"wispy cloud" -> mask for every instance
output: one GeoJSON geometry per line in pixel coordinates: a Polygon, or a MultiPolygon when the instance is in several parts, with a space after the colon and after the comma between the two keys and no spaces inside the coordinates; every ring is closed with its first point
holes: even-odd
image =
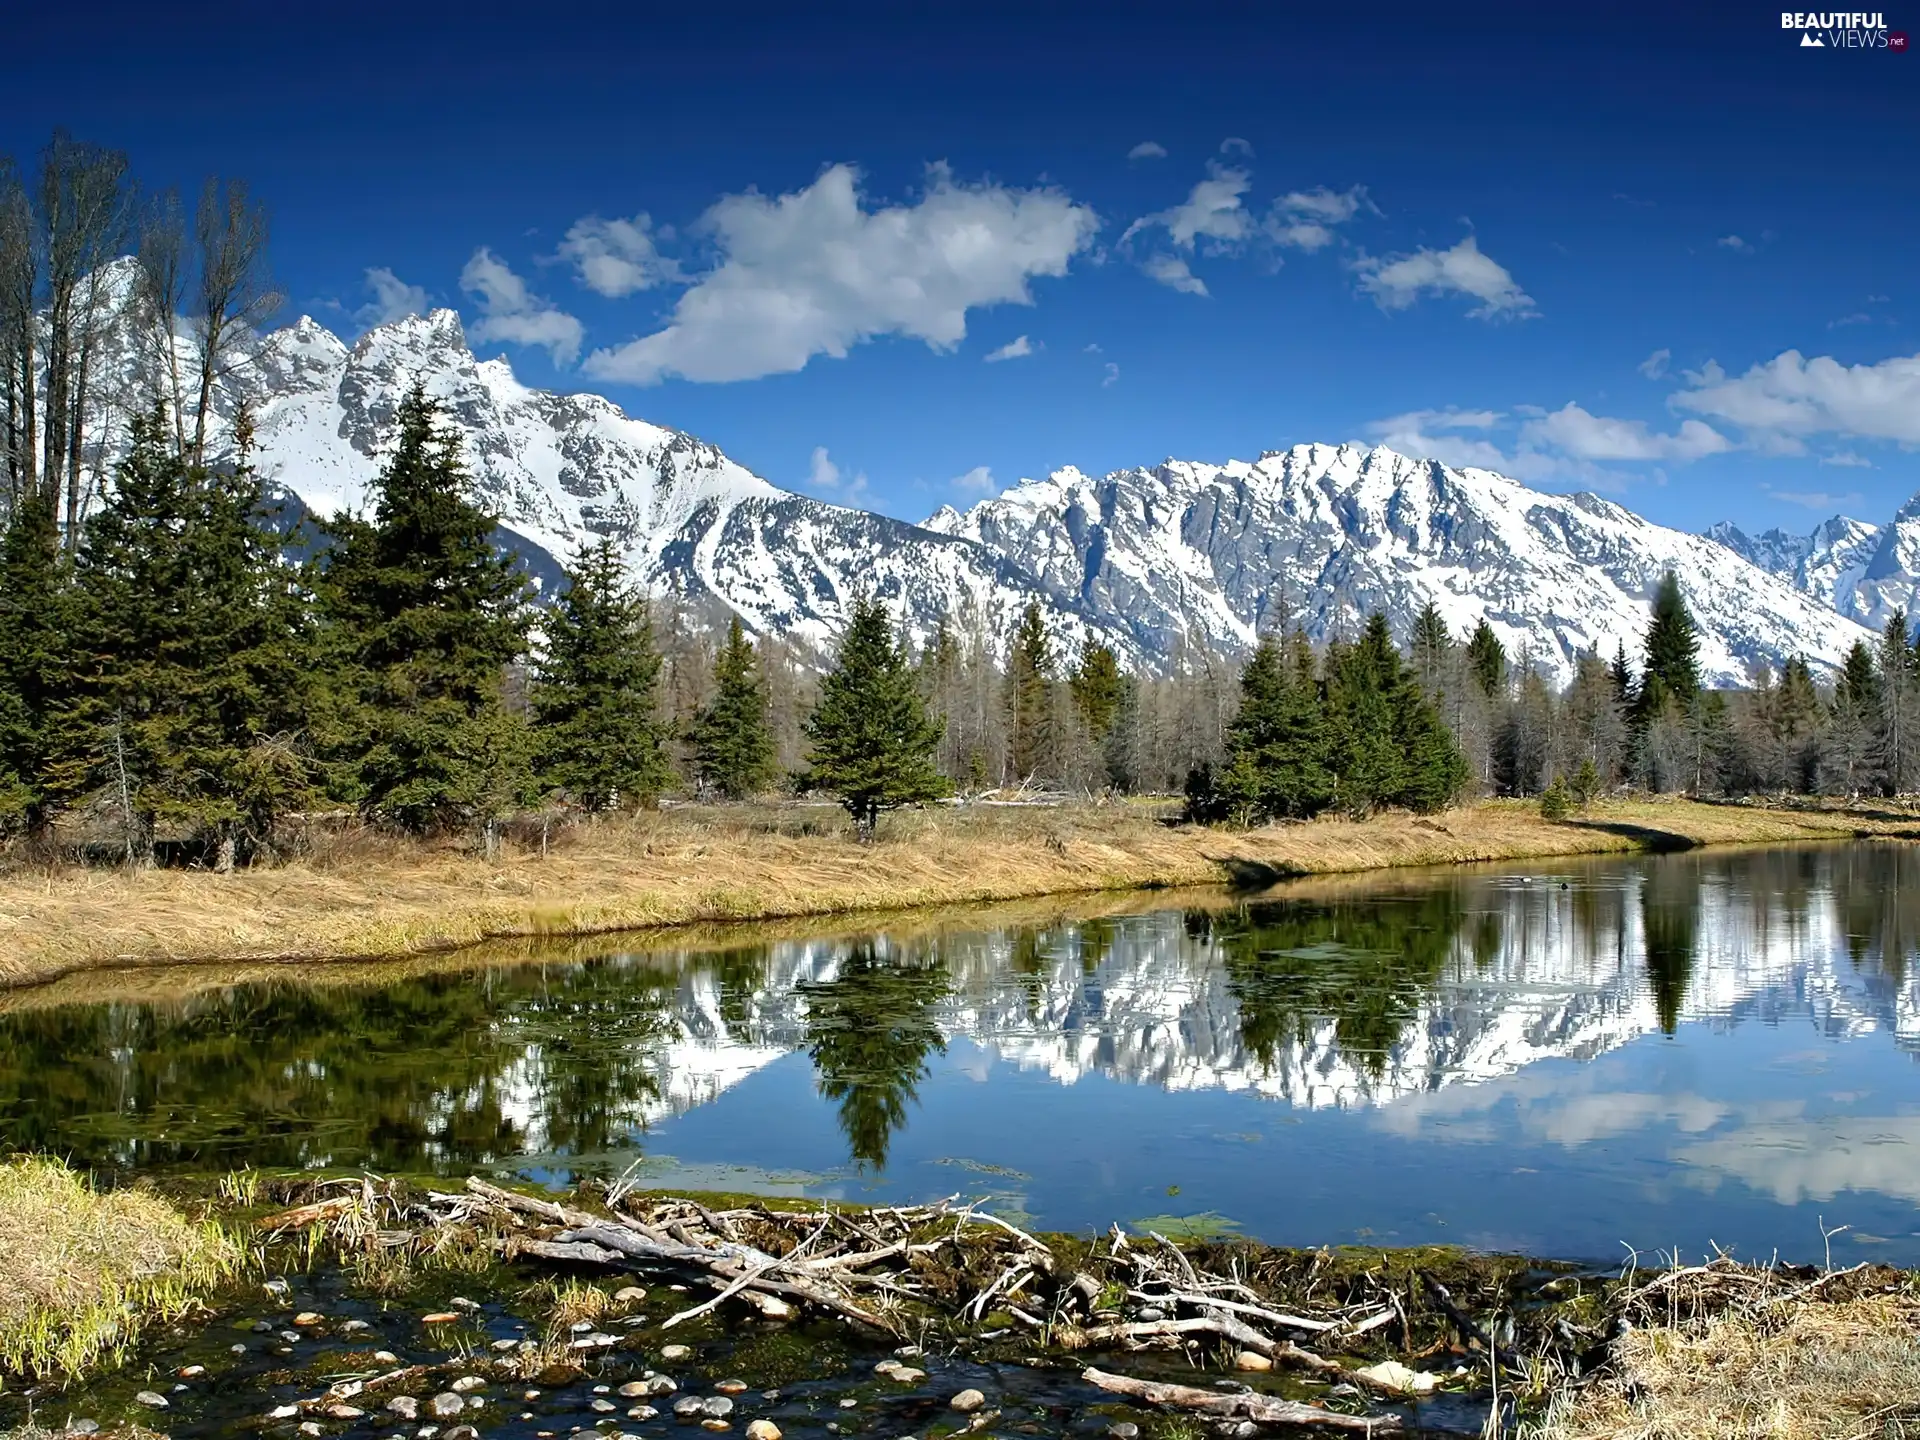
{"type": "Polygon", "coordinates": [[[964,494],[985,496],[997,493],[998,487],[988,466],[980,465],[973,468],[949,482],[951,488],[964,494]]]}
{"type": "Polygon", "coordinates": [[[1152,140],[1145,140],[1132,147],[1127,156],[1128,160],[1137,160],[1153,158],[1165,158],[1169,153],[1164,146],[1152,140]]]}
{"type": "Polygon", "coordinates": [[[596,378],[651,385],[673,375],[696,381],[731,381],[802,370],[815,355],[843,358],[855,345],[889,334],[919,339],[936,350],[951,350],[965,338],[969,310],[999,303],[1033,304],[1032,280],[1065,274],[1072,259],[1088,247],[1100,222],[1093,211],[1056,188],[1014,189],[995,182],[962,183],[944,166],[930,166],[925,192],[915,201],[869,208],[851,165],[833,165],[802,190],[771,197],[752,192],[724,197],[699,222],[721,259],[679,296],[668,324],[651,334],[590,355],[585,370],[596,378]]]}
{"type": "Polygon", "coordinates": [[[1251,143],[1242,137],[1236,136],[1229,136],[1222,141],[1219,147],[1220,154],[1241,154],[1251,158],[1254,154],[1254,148],[1251,143]]]}
{"type": "Polygon", "coordinates": [[[671,232],[656,232],[648,215],[643,212],[632,219],[604,219],[593,215],[575,222],[558,248],[560,256],[573,264],[582,283],[601,296],[619,298],[682,279],[677,261],[659,253],[655,235],[663,237],[671,232]]]}
{"type": "Polygon", "coordinates": [[[1671,359],[1671,349],[1663,347],[1655,351],[1639,364],[1637,368],[1642,375],[1650,380],[1658,380],[1664,377],[1668,372],[1671,359]]]}
{"type": "Polygon", "coordinates": [[[1106,362],[1104,369],[1104,376],[1101,382],[1102,388],[1108,388],[1115,385],[1120,377],[1120,366],[1114,362],[1106,362]]]}
{"type": "Polygon", "coordinates": [[[1142,262],[1141,268],[1150,278],[1179,292],[1206,297],[1209,292],[1204,282],[1192,272],[1186,260],[1170,254],[1155,254],[1142,262]]]}
{"type": "Polygon", "coordinates": [[[584,337],[584,328],[578,319],[531,292],[525,282],[485,246],[474,253],[460,274],[460,288],[476,298],[482,314],[466,328],[475,339],[547,349],[555,365],[565,367],[577,360],[584,337]]]}
{"type": "Polygon", "coordinates": [[[1849,492],[1842,494],[1820,491],[1809,492],[1781,490],[1765,487],[1765,492],[1770,498],[1814,511],[1833,512],[1860,505],[1864,499],[1860,492],[1849,492]]]}
{"type": "Polygon", "coordinates": [[[1381,259],[1362,256],[1354,264],[1362,291],[1373,296],[1383,310],[1406,309],[1424,295],[1462,294],[1481,301],[1470,313],[1484,319],[1519,319],[1537,314],[1535,304],[1506,268],[1480,250],[1476,237],[1470,234],[1447,251],[1423,247],[1410,254],[1381,259]]]}
{"type": "Polygon", "coordinates": [[[1274,202],[1262,226],[1266,234],[1278,244],[1311,252],[1331,244],[1336,238],[1334,227],[1347,223],[1364,210],[1378,215],[1378,209],[1368,197],[1366,187],[1355,185],[1344,191],[1334,191],[1324,187],[1286,194],[1274,202]]]}
{"type": "Polygon", "coordinates": [[[424,287],[403,282],[389,267],[370,267],[365,272],[365,285],[371,296],[370,300],[353,312],[356,319],[369,327],[393,322],[411,315],[424,315],[430,304],[430,296],[424,287]]]}
{"type": "Polygon", "coordinates": [[[989,364],[1033,355],[1038,347],[1032,343],[1027,335],[1023,334],[986,354],[983,358],[989,364]]]}
{"type": "Polygon", "coordinates": [[[1755,247],[1748,241],[1736,234],[1730,234],[1719,238],[1716,242],[1718,246],[1740,253],[1752,253],[1755,247]]]}
{"type": "Polygon", "coordinates": [[[817,496],[845,504],[860,504],[867,495],[869,488],[868,478],[863,471],[849,475],[831,459],[826,446],[816,446],[811,454],[807,484],[808,489],[817,496]]]}

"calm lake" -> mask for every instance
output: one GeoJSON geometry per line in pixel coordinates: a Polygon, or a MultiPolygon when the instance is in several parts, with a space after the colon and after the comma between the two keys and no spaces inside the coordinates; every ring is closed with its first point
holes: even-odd
{"type": "MultiPolygon", "coordinates": [[[[1697,1258],[1714,1242],[1749,1258],[1920,1261],[1920,848],[1856,844],[1472,868],[1301,882],[1253,897],[1164,895],[891,921],[862,933],[736,931],[722,948],[650,948],[598,958],[270,976],[155,1002],[0,996],[0,1148],[47,1149],[104,1169],[372,1166],[377,1171],[518,1174],[556,1183],[638,1167],[648,1183],[884,1202],[979,1194],[1045,1228],[1103,1228],[1112,1221],[1233,1230],[1277,1243],[1450,1243],[1612,1263],[1633,1247],[1697,1258]]],[[[161,977],[90,977],[91,994],[169,993],[161,977]]]]}

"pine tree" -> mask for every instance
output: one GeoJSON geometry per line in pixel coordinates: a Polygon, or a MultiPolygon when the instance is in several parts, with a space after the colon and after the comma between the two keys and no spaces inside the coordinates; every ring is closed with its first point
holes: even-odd
{"type": "Polygon", "coordinates": [[[1821,766],[1823,788],[1844,795],[1856,795],[1866,782],[1875,742],[1875,728],[1879,705],[1878,681],[1873,654],[1864,641],[1856,641],[1846,656],[1835,684],[1821,766]]]}
{"type": "Polygon", "coordinates": [[[1882,789],[1888,795],[1899,795],[1912,787],[1916,765],[1916,752],[1920,750],[1920,715],[1915,714],[1920,695],[1920,672],[1909,637],[1909,618],[1905,609],[1896,609],[1883,626],[1877,661],[1882,778],[1882,789]]]}
{"type": "Polygon", "coordinates": [[[767,723],[767,694],[757,672],[755,651],[747,640],[737,615],[730,622],[726,641],[715,661],[713,698],[697,717],[692,732],[698,776],[702,784],[735,801],[767,790],[775,775],[773,744],[767,723]]]}
{"type": "Polygon", "coordinates": [[[1445,622],[1434,601],[1428,600],[1416,617],[1410,647],[1411,662],[1420,684],[1429,696],[1439,696],[1444,686],[1453,643],[1445,622]]]}
{"type": "Polygon", "coordinates": [[[1508,666],[1508,657],[1500,640],[1484,617],[1478,623],[1468,643],[1467,652],[1469,670],[1482,695],[1489,699],[1497,698],[1504,692],[1508,666]]]}
{"type": "Polygon", "coordinates": [[[1652,606],[1652,613],[1644,644],[1645,660],[1640,700],[1643,715],[1651,715],[1670,697],[1681,712],[1689,711],[1700,691],[1697,627],[1687,607],[1675,573],[1667,571],[1657,587],[1652,606]]]}
{"type": "Polygon", "coordinates": [[[1332,740],[1330,765],[1336,776],[1335,801],[1343,811],[1358,818],[1390,803],[1408,781],[1408,759],[1395,732],[1396,708],[1405,678],[1383,616],[1371,616],[1359,642],[1331,647],[1327,659],[1327,699],[1332,740]]]}
{"type": "Polygon", "coordinates": [[[1631,711],[1636,703],[1636,689],[1625,653],[1624,642],[1620,640],[1616,646],[1616,655],[1609,669],[1609,676],[1614,692],[1616,703],[1624,711],[1631,711]]]}
{"type": "Polygon", "coordinates": [[[1007,670],[1009,721],[1009,756],[1015,782],[1023,783],[1037,775],[1051,780],[1057,747],[1053,727],[1052,695],[1054,659],[1039,602],[1031,600],[1023,611],[1009,648],[1007,670]]]}
{"type": "Polygon", "coordinates": [[[72,796],[58,779],[64,763],[81,744],[74,728],[75,686],[74,596],[60,557],[53,506],[35,490],[19,498],[0,544],[0,825],[23,831],[32,847],[44,850],[59,806],[72,796]]]}
{"type": "Polygon", "coordinates": [[[1333,796],[1333,778],[1327,767],[1328,743],[1321,696],[1312,676],[1311,654],[1297,633],[1284,648],[1273,636],[1264,637],[1241,675],[1241,707],[1228,727],[1226,757],[1213,782],[1213,795],[1195,806],[1196,810],[1243,824],[1259,819],[1307,818],[1325,808],[1333,796]]]}
{"type": "Polygon", "coordinates": [[[524,644],[523,581],[489,543],[494,522],[469,499],[456,436],[441,429],[437,408],[418,384],[399,407],[397,445],[377,481],[373,521],[330,522],[332,545],[325,562],[323,597],[340,642],[330,648],[344,663],[341,678],[355,701],[341,716],[352,792],[365,814],[422,834],[469,822],[479,826],[490,851],[498,817],[534,796],[530,746],[521,717],[505,709],[504,674],[524,644]]]}
{"type": "Polygon", "coordinates": [[[807,770],[796,779],[800,790],[836,792],[852,817],[861,840],[870,840],[882,811],[944,797],[951,787],[933,762],[942,726],[927,716],[905,648],[893,639],[885,609],[874,599],[856,600],[832,670],[821,681],[819,699],[805,727],[810,746],[807,770]]]}
{"type": "Polygon", "coordinates": [[[653,643],[648,601],[624,576],[621,555],[611,540],[604,537],[581,550],[568,569],[568,585],[546,618],[547,646],[532,693],[539,772],[546,787],[563,792],[590,815],[620,804],[650,804],[666,785],[669,773],[657,693],[661,662],[653,643]]]}
{"type": "Polygon", "coordinates": [[[1079,663],[1069,679],[1069,686],[1076,711],[1090,738],[1096,745],[1102,744],[1111,730],[1119,707],[1123,681],[1115,652],[1106,645],[1089,640],[1083,648],[1079,663]]]}

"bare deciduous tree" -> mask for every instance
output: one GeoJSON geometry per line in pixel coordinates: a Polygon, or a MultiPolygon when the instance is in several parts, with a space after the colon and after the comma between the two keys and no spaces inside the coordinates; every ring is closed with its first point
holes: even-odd
{"type": "Polygon", "coordinates": [[[192,445],[193,462],[204,465],[208,426],[217,385],[254,359],[259,328],[281,304],[281,297],[270,288],[266,266],[267,220],[264,208],[251,198],[244,181],[208,179],[196,212],[195,236],[198,268],[199,310],[196,355],[198,375],[192,445]]]}

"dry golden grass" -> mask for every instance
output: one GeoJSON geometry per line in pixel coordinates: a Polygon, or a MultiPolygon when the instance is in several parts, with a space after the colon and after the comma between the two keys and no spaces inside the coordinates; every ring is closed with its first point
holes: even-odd
{"type": "Polygon", "coordinates": [[[501,937],[567,937],[671,925],[826,915],[1145,887],[1248,883],[1294,875],[1702,844],[1776,842],[1920,832],[1913,818],[1896,812],[1800,811],[1667,800],[1611,804],[1567,822],[1545,822],[1533,803],[1489,802],[1426,818],[1394,813],[1359,822],[1332,819],[1237,833],[1166,824],[1137,806],[1037,810],[928,810],[889,817],[875,846],[856,845],[833,810],[684,810],[582,826],[559,835],[549,853],[512,847],[494,863],[452,845],[428,846],[362,836],[332,842],[309,861],[222,876],[196,871],[22,873],[0,880],[0,985],[32,984],[84,969],[209,961],[301,961],[422,954],[501,937]]]}
{"type": "Polygon", "coordinates": [[[1872,1296],[1839,1303],[1808,1302],[1775,1317],[1758,1310],[1724,1315],[1702,1322],[1632,1331],[1620,1341],[1620,1375],[1560,1403],[1536,1434],[1539,1440],[1893,1440],[1920,1435],[1920,1309],[1910,1297],[1872,1296]]]}
{"type": "Polygon", "coordinates": [[[125,1349],[148,1321],[177,1316],[239,1271],[244,1257],[215,1225],[191,1223],[163,1199],[137,1190],[100,1192],[56,1160],[18,1158],[0,1165],[0,1374],[72,1376],[125,1349]]]}

